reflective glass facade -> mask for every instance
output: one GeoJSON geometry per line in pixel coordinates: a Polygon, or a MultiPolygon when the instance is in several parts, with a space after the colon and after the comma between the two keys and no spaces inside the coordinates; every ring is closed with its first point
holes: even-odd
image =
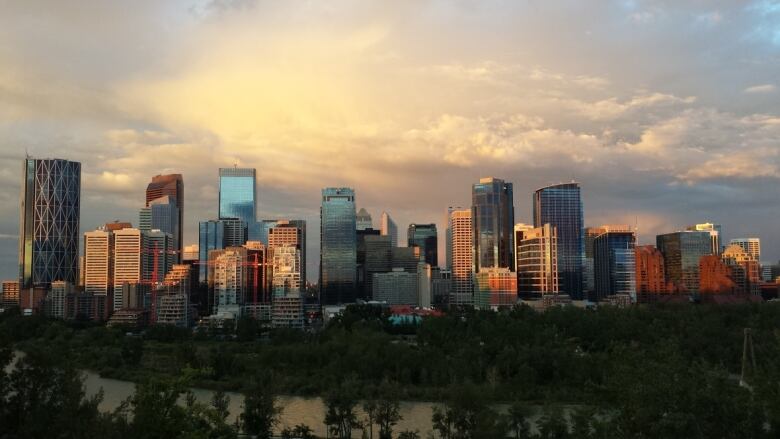
{"type": "Polygon", "coordinates": [[[560,284],[560,292],[569,295],[575,300],[583,299],[584,228],[583,211],[580,187],[578,183],[570,183],[554,185],[539,189],[534,194],[533,205],[534,227],[540,227],[548,223],[556,228],[558,240],[558,264],[560,284]]]}
{"type": "Polygon", "coordinates": [[[320,249],[321,258],[320,263],[320,278],[319,282],[321,303],[329,305],[333,304],[354,303],[356,295],[356,223],[355,194],[353,189],[347,188],[326,188],[322,190],[320,249]]]}
{"type": "Polygon", "coordinates": [[[408,246],[411,247],[415,246],[420,248],[420,252],[424,262],[434,267],[438,266],[438,238],[437,229],[435,224],[410,224],[408,228],[407,235],[408,246]]]}
{"type": "Polygon", "coordinates": [[[242,168],[220,168],[219,173],[219,219],[233,218],[241,220],[249,224],[256,222],[256,173],[255,169],[242,168]]]}
{"type": "Polygon", "coordinates": [[[685,231],[659,235],[656,239],[657,247],[663,255],[667,280],[671,282],[676,290],[684,293],[695,294],[699,293],[699,264],[701,257],[712,253],[710,233],[705,231],[685,231]]]}
{"type": "Polygon", "coordinates": [[[484,178],[472,186],[472,217],[474,252],[474,261],[475,273],[487,268],[514,268],[513,251],[514,210],[513,201],[513,185],[500,179],[490,178],[484,178]]]}
{"type": "Polygon", "coordinates": [[[635,234],[630,231],[627,232],[604,232],[593,240],[593,258],[596,299],[601,300],[608,296],[619,294],[627,294],[636,300],[636,283],[635,234]]]}
{"type": "Polygon", "coordinates": [[[65,281],[76,285],[79,280],[79,242],[80,198],[80,163],[58,159],[36,159],[28,158],[23,161],[23,178],[21,186],[20,226],[19,243],[19,272],[20,288],[24,289],[34,286],[48,287],[53,281],[65,281]]]}
{"type": "Polygon", "coordinates": [[[221,250],[225,248],[225,224],[221,221],[203,221],[199,223],[199,261],[201,265],[199,272],[199,283],[208,283],[208,273],[207,264],[209,260],[209,252],[213,250],[221,250]]]}

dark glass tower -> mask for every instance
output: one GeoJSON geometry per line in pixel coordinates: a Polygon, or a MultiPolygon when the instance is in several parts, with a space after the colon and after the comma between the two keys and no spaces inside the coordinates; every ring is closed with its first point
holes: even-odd
{"type": "Polygon", "coordinates": [[[47,287],[54,281],[66,281],[74,284],[78,283],[79,251],[80,188],[81,163],[58,159],[40,159],[26,158],[23,163],[23,177],[21,186],[19,252],[19,271],[20,289],[29,288],[33,286],[42,286],[47,287]]]}
{"type": "Polygon", "coordinates": [[[321,303],[327,305],[335,304],[354,303],[356,295],[356,222],[355,197],[354,190],[349,188],[326,188],[322,190],[320,249],[320,270],[319,283],[321,303]]]}
{"type": "Polygon", "coordinates": [[[712,254],[711,234],[707,231],[681,231],[656,236],[657,249],[663,254],[666,277],[677,291],[696,295],[699,291],[699,265],[701,257],[712,254]]]}
{"type": "Polygon", "coordinates": [[[408,247],[418,247],[425,263],[429,264],[433,267],[438,267],[438,238],[436,224],[410,224],[408,228],[407,235],[408,247]]]}
{"type": "Polygon", "coordinates": [[[583,299],[584,230],[583,207],[581,199],[581,191],[578,182],[553,185],[539,189],[534,194],[533,205],[534,227],[539,227],[549,223],[557,229],[558,245],[558,264],[560,288],[561,293],[569,294],[575,300],[583,299]]]}
{"type": "Polygon", "coordinates": [[[608,296],[620,294],[629,294],[634,300],[636,296],[636,282],[635,235],[633,231],[606,231],[594,239],[593,244],[594,283],[597,300],[601,300],[608,296]]]}
{"type": "Polygon", "coordinates": [[[219,168],[219,219],[238,219],[244,222],[248,225],[256,222],[256,173],[255,169],[247,168],[219,168]]]}
{"type": "Polygon", "coordinates": [[[513,185],[502,180],[490,177],[482,179],[472,187],[472,219],[474,250],[474,268],[476,273],[485,268],[507,268],[514,269],[513,250],[514,209],[513,202],[513,185]]]}
{"type": "MultiPolygon", "coordinates": [[[[179,252],[177,256],[178,261],[182,261],[183,237],[183,219],[184,215],[183,206],[184,197],[183,190],[183,178],[181,174],[170,174],[166,175],[158,175],[153,177],[146,190],[146,207],[151,207],[154,203],[152,202],[166,196],[170,197],[168,201],[173,202],[176,208],[174,212],[159,213],[165,215],[175,220],[176,224],[165,230],[167,232],[173,234],[175,250],[179,252]]],[[[151,228],[161,228],[153,224],[151,228]]],[[[159,215],[151,214],[153,218],[159,215]]]]}

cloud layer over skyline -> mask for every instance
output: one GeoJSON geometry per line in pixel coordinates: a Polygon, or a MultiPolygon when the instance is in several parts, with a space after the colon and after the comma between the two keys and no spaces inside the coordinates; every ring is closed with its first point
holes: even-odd
{"type": "Polygon", "coordinates": [[[652,243],[655,235],[707,220],[723,224],[726,237],[760,236],[766,261],[780,260],[780,236],[775,229],[780,208],[780,114],[777,88],[780,75],[780,1],[523,1],[359,1],[305,2],[256,0],[212,1],[61,2],[33,0],[0,3],[0,180],[0,276],[15,277],[19,182],[24,151],[36,157],[57,157],[82,161],[82,230],[116,219],[136,221],[146,183],[156,174],[180,172],[185,180],[185,243],[196,243],[197,221],[216,217],[217,168],[234,165],[258,168],[259,218],[300,217],[309,221],[310,274],[317,273],[319,190],[325,186],[351,186],[357,190],[357,205],[368,209],[377,224],[381,210],[388,210],[403,230],[409,222],[437,222],[442,233],[446,206],[470,205],[470,184],[489,174],[515,183],[516,221],[530,222],[531,191],[546,184],[575,179],[583,184],[586,225],[638,223],[640,242],[652,243]]]}

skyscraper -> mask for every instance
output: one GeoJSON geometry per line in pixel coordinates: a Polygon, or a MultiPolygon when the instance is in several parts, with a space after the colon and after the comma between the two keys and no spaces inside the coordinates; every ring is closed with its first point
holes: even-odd
{"type": "Polygon", "coordinates": [[[361,208],[356,215],[356,230],[364,230],[373,228],[372,218],[370,214],[363,208],[361,208]]]}
{"type": "Polygon", "coordinates": [[[629,295],[634,301],[636,297],[636,282],[635,235],[629,226],[617,227],[613,226],[605,227],[606,231],[598,236],[594,241],[593,255],[594,259],[594,275],[596,299],[601,300],[608,296],[619,295],[629,295]]]}
{"type": "Polygon", "coordinates": [[[240,315],[240,308],[244,301],[246,285],[248,279],[247,258],[247,250],[243,247],[229,247],[223,250],[213,250],[210,255],[210,260],[214,261],[209,268],[210,274],[209,278],[213,288],[214,306],[214,314],[220,319],[237,319],[240,315]]]}
{"type": "Polygon", "coordinates": [[[558,265],[560,276],[560,284],[561,292],[569,295],[576,300],[583,298],[584,227],[580,184],[574,182],[554,185],[538,189],[534,194],[533,204],[534,226],[539,227],[549,223],[557,229],[558,245],[558,265]]]}
{"type": "Polygon", "coordinates": [[[761,261],[761,253],[760,238],[739,238],[730,240],[730,245],[737,245],[741,247],[746,253],[756,261],[761,261]]]}
{"type": "Polygon", "coordinates": [[[219,219],[238,219],[248,224],[256,222],[256,170],[251,168],[219,168],[219,219]]]}
{"type": "Polygon", "coordinates": [[[327,305],[349,303],[354,303],[356,295],[356,227],[355,194],[354,190],[350,188],[324,188],[322,192],[320,246],[320,279],[319,283],[321,303],[327,305]]]}
{"type": "Polygon", "coordinates": [[[518,296],[517,275],[507,268],[492,268],[483,268],[480,272],[475,274],[475,306],[480,309],[491,310],[496,310],[502,308],[510,308],[516,305],[518,296]]]}
{"type": "Polygon", "coordinates": [[[273,226],[268,229],[267,242],[268,247],[272,249],[279,246],[286,245],[293,245],[299,250],[300,289],[302,292],[305,290],[307,274],[306,265],[306,220],[276,220],[273,226]]]}
{"type": "Polygon", "coordinates": [[[531,228],[523,224],[519,224],[515,227],[517,286],[520,299],[538,299],[546,294],[559,294],[558,253],[557,230],[549,224],[535,228],[531,228]]]}
{"type": "Polygon", "coordinates": [[[299,294],[302,292],[301,271],[301,253],[299,248],[293,244],[284,244],[272,247],[273,257],[273,276],[272,281],[273,293],[273,297],[284,297],[291,293],[299,294]]]}
{"type": "Polygon", "coordinates": [[[382,236],[391,236],[391,247],[398,247],[397,227],[395,223],[387,212],[383,211],[381,215],[380,232],[382,236]]]}
{"type": "Polygon", "coordinates": [[[199,255],[199,261],[201,265],[199,272],[199,281],[202,285],[208,283],[208,277],[209,271],[206,267],[209,261],[209,255],[212,250],[221,250],[226,247],[225,232],[225,224],[221,221],[209,220],[211,221],[201,221],[199,224],[199,243],[198,247],[199,255]]]}
{"type": "Polygon", "coordinates": [[[455,305],[466,305],[473,304],[473,283],[474,263],[472,213],[471,209],[451,211],[450,217],[452,257],[452,266],[451,270],[452,282],[450,304],[455,305]]]}
{"type": "Polygon", "coordinates": [[[641,302],[649,301],[652,296],[671,292],[666,280],[664,259],[663,255],[655,246],[649,245],[635,247],[635,260],[636,272],[635,276],[637,296],[637,300],[641,302]]]}
{"type": "Polygon", "coordinates": [[[436,224],[413,224],[409,224],[407,235],[408,247],[418,247],[424,262],[434,267],[438,267],[438,236],[436,224]]]}
{"type": "Polygon", "coordinates": [[[741,292],[746,294],[759,295],[761,279],[759,262],[740,244],[734,243],[725,248],[721,255],[723,260],[732,270],[733,278],[741,292]]]}
{"type": "Polygon", "coordinates": [[[36,286],[48,287],[51,282],[59,280],[76,284],[79,280],[79,251],[80,187],[81,163],[58,159],[40,159],[26,158],[23,162],[23,176],[21,186],[19,247],[19,272],[20,288],[24,289],[36,286]]]}
{"type": "Polygon", "coordinates": [[[120,230],[114,231],[114,262],[113,277],[114,297],[113,310],[115,311],[122,308],[123,300],[123,285],[128,284],[141,284],[143,273],[143,262],[144,234],[140,230],[133,228],[126,228],[120,230]]]}
{"type": "MultiPolygon", "coordinates": [[[[176,207],[176,219],[171,212],[170,216],[171,220],[175,219],[177,223],[175,227],[170,227],[172,232],[158,225],[153,224],[150,228],[157,228],[172,234],[174,237],[175,249],[181,252],[183,244],[183,220],[184,214],[183,203],[184,199],[183,186],[183,178],[181,174],[169,174],[165,175],[158,175],[152,178],[152,180],[147,186],[146,193],[145,206],[150,207],[153,201],[165,196],[171,197],[169,199],[176,207]]],[[[179,254],[176,260],[181,261],[181,254],[179,254]]]]}
{"type": "Polygon", "coordinates": [[[179,228],[181,224],[180,210],[176,204],[176,199],[169,195],[164,195],[148,202],[146,207],[142,208],[139,213],[139,229],[145,232],[155,229],[160,230],[171,235],[172,239],[172,246],[171,250],[174,255],[177,262],[181,259],[181,247],[180,243],[181,235],[179,228]]]}
{"type": "Polygon", "coordinates": [[[513,247],[512,249],[514,221],[513,190],[513,183],[507,183],[500,179],[490,177],[483,178],[472,186],[472,218],[474,249],[474,261],[475,273],[485,268],[514,268],[513,256],[513,247]]]}
{"type": "Polygon", "coordinates": [[[693,294],[699,293],[699,264],[702,256],[710,255],[712,251],[710,233],[705,231],[683,231],[659,235],[656,238],[657,247],[664,256],[664,263],[667,279],[677,291],[693,294]]]}
{"type": "Polygon", "coordinates": [[[722,231],[722,226],[718,224],[708,223],[702,223],[700,224],[696,224],[688,227],[687,230],[692,231],[706,231],[710,233],[711,242],[712,246],[712,255],[719,255],[722,250],[722,242],[723,238],[722,231]]]}
{"type": "Polygon", "coordinates": [[[114,237],[113,232],[103,229],[99,229],[84,233],[84,292],[99,295],[106,296],[113,291],[114,283],[113,285],[114,237]]]}

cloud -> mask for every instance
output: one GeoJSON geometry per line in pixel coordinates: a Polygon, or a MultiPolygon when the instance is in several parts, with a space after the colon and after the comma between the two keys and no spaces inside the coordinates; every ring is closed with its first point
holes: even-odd
{"type": "Polygon", "coordinates": [[[755,94],[772,93],[777,90],[775,84],[764,84],[762,85],[757,85],[748,87],[744,89],[744,93],[755,94]]]}

